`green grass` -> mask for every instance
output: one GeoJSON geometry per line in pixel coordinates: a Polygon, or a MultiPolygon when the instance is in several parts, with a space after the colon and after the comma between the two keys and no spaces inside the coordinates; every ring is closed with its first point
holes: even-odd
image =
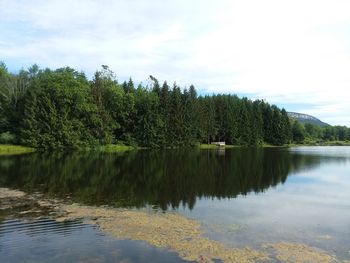
{"type": "Polygon", "coordinates": [[[108,144],[110,145],[105,145],[98,148],[99,151],[108,153],[121,152],[129,151],[133,150],[137,150],[138,148],[139,147],[130,146],[119,144],[108,144]]]}
{"type": "Polygon", "coordinates": [[[261,145],[252,146],[242,145],[225,145],[225,147],[220,147],[216,145],[208,144],[200,144],[198,147],[201,149],[212,149],[227,148],[231,148],[248,147],[265,148],[272,148],[285,147],[289,145],[286,145],[278,146],[265,143],[261,145]]]}
{"type": "Polygon", "coordinates": [[[4,156],[5,155],[12,155],[23,154],[33,152],[36,150],[33,148],[32,148],[16,145],[0,145],[0,155],[4,156]]]}
{"type": "Polygon", "coordinates": [[[201,149],[213,149],[228,148],[238,147],[240,146],[232,145],[226,145],[223,147],[224,146],[220,146],[209,144],[200,144],[198,147],[201,149]]]}
{"type": "Polygon", "coordinates": [[[348,141],[328,141],[330,142],[325,142],[321,145],[332,146],[350,146],[350,142],[348,141]]]}
{"type": "Polygon", "coordinates": [[[287,145],[274,145],[266,143],[263,143],[261,146],[261,147],[266,148],[279,148],[289,146],[287,145]]]}
{"type": "Polygon", "coordinates": [[[265,148],[277,148],[290,147],[303,145],[303,144],[296,144],[278,145],[274,145],[266,143],[264,143],[260,145],[251,146],[247,145],[225,145],[225,147],[220,147],[216,145],[206,144],[200,144],[199,143],[198,148],[203,149],[211,149],[228,148],[242,148],[246,147],[265,148]]]}

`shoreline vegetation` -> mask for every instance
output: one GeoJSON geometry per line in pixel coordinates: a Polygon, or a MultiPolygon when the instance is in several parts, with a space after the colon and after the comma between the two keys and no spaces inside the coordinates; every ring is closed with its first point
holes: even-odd
{"type": "MultiPolygon", "coordinates": [[[[95,149],[98,151],[108,153],[120,152],[124,152],[131,151],[139,150],[142,148],[134,146],[129,146],[121,144],[110,144],[108,145],[101,146],[95,149]]],[[[95,150],[94,148],[93,150],[95,150]]]]}
{"type": "Polygon", "coordinates": [[[9,155],[14,155],[30,153],[35,151],[35,149],[33,148],[17,145],[6,145],[0,144],[0,156],[9,155]]]}
{"type": "MultiPolygon", "coordinates": [[[[96,148],[91,148],[81,149],[77,151],[95,151],[103,153],[120,153],[132,151],[146,150],[151,148],[143,147],[131,146],[120,144],[110,144],[108,145],[100,146],[96,148]]],[[[260,145],[252,147],[259,148],[269,148],[282,147],[287,148],[291,147],[314,146],[350,146],[350,141],[331,141],[327,142],[311,142],[300,144],[293,143],[279,146],[267,144],[260,145]]],[[[37,151],[37,149],[24,146],[20,145],[8,145],[0,144],[0,156],[25,154],[32,153],[37,151]]],[[[198,145],[186,147],[189,148],[196,148],[202,150],[215,150],[237,148],[244,147],[248,147],[250,146],[235,145],[231,145],[219,146],[211,144],[198,144],[198,145]]],[[[177,147],[172,149],[178,149],[177,147]]],[[[181,147],[182,149],[185,147],[181,147]]]]}
{"type": "Polygon", "coordinates": [[[145,84],[135,85],[132,79],[119,83],[114,72],[105,65],[95,73],[93,79],[88,79],[84,73],[68,67],[53,70],[48,68],[42,69],[35,65],[16,74],[10,73],[5,64],[0,62],[0,144],[19,145],[39,149],[40,151],[101,149],[101,151],[111,152],[124,151],[136,148],[163,149],[188,147],[198,145],[202,148],[214,148],[209,142],[225,142],[227,149],[230,145],[239,146],[256,147],[269,145],[274,146],[281,146],[293,144],[307,144],[317,142],[350,141],[350,128],[343,126],[326,126],[322,127],[308,123],[303,124],[288,116],[287,111],[260,99],[255,100],[231,94],[198,95],[195,86],[181,87],[176,84],[170,85],[165,81],[162,85],[152,74],[145,84]]]}

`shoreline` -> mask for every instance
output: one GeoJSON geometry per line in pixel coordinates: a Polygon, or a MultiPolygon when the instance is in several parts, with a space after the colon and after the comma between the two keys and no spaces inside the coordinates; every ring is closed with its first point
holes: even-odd
{"type": "MultiPolygon", "coordinates": [[[[296,147],[329,146],[350,146],[350,141],[329,141],[331,142],[313,143],[305,143],[297,144],[299,143],[294,143],[283,145],[275,145],[265,144],[253,146],[243,145],[230,145],[220,146],[209,144],[199,144],[195,146],[170,148],[168,149],[173,149],[194,148],[202,150],[215,150],[237,148],[285,148],[296,147]]],[[[77,150],[71,150],[74,152],[90,152],[113,153],[120,153],[134,151],[152,149],[152,148],[141,147],[124,145],[125,144],[111,144],[99,146],[95,148],[89,148],[77,150]]],[[[39,150],[34,148],[18,145],[0,144],[0,156],[5,156],[26,154],[31,153],[38,151],[39,150]]],[[[160,147],[156,149],[161,149],[160,147]]]]}

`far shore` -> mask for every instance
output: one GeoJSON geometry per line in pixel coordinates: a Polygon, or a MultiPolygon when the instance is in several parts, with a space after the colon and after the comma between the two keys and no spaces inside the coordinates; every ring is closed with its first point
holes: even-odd
{"type": "MultiPolygon", "coordinates": [[[[294,147],[309,146],[350,146],[350,141],[331,141],[327,142],[316,142],[294,143],[283,145],[278,146],[269,144],[264,144],[255,146],[235,145],[229,145],[227,144],[223,146],[219,146],[211,144],[199,144],[193,147],[204,150],[206,149],[210,150],[211,149],[219,149],[240,148],[244,147],[267,148],[294,147]]],[[[134,146],[130,146],[122,144],[111,144],[107,145],[101,146],[94,148],[82,149],[82,151],[94,151],[106,153],[117,153],[121,152],[134,151],[142,149],[149,149],[147,148],[134,146]]],[[[25,154],[35,152],[37,149],[29,147],[18,145],[0,144],[0,156],[13,155],[25,154]]]]}

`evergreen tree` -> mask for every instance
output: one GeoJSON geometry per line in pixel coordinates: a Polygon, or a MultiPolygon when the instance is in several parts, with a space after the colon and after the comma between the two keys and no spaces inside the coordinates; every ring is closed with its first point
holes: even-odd
{"type": "Polygon", "coordinates": [[[163,139],[164,137],[163,146],[166,147],[171,147],[172,145],[171,119],[170,117],[171,115],[171,93],[170,88],[167,83],[166,81],[165,81],[162,86],[160,92],[159,101],[160,99],[160,114],[163,121],[164,128],[163,131],[163,139]]]}
{"type": "Polygon", "coordinates": [[[150,78],[152,82],[152,92],[156,93],[159,98],[160,95],[160,87],[159,83],[157,79],[151,75],[150,74],[150,78]]]}
{"type": "Polygon", "coordinates": [[[183,139],[185,135],[184,120],[183,107],[183,103],[181,91],[179,87],[174,83],[171,95],[171,105],[170,126],[170,131],[169,129],[170,137],[170,144],[175,146],[179,145],[183,143],[183,139]]]}
{"type": "Polygon", "coordinates": [[[127,82],[125,93],[133,93],[135,90],[134,84],[131,77],[130,76],[128,83],[127,82]]]}
{"type": "Polygon", "coordinates": [[[255,100],[252,105],[252,116],[253,114],[252,123],[252,127],[253,139],[252,144],[255,145],[259,145],[263,143],[263,121],[262,110],[261,101],[257,100],[255,100]]]}
{"type": "Polygon", "coordinates": [[[285,109],[282,109],[281,114],[282,114],[281,119],[282,131],[282,139],[281,143],[284,144],[288,144],[291,142],[292,138],[292,130],[290,121],[287,113],[285,109]]]}
{"type": "Polygon", "coordinates": [[[305,130],[304,126],[297,121],[294,121],[293,125],[292,126],[292,131],[293,141],[297,143],[302,143],[304,141],[305,137],[305,130]]]}
{"type": "Polygon", "coordinates": [[[159,99],[157,95],[144,89],[137,89],[135,99],[136,116],[135,123],[135,136],[138,144],[144,146],[155,148],[162,147],[163,137],[162,139],[163,134],[162,131],[164,127],[160,112],[159,105],[159,99]]]}
{"type": "Polygon", "coordinates": [[[195,85],[190,85],[190,87],[188,93],[187,115],[187,123],[189,123],[189,137],[191,141],[191,143],[194,143],[198,141],[199,135],[199,130],[198,109],[198,105],[197,92],[194,86],[195,85]]]}
{"type": "Polygon", "coordinates": [[[264,103],[263,106],[263,137],[265,142],[273,144],[274,142],[273,136],[274,132],[273,127],[273,112],[271,107],[268,103],[264,103]]]}
{"type": "Polygon", "coordinates": [[[206,142],[206,143],[210,144],[211,142],[216,140],[217,132],[217,125],[215,120],[216,118],[215,106],[214,102],[212,98],[208,96],[204,97],[199,100],[200,104],[199,103],[200,115],[200,120],[202,132],[202,141],[206,142]]]}
{"type": "Polygon", "coordinates": [[[64,68],[53,71],[48,69],[39,73],[38,80],[29,87],[28,94],[24,103],[24,113],[23,124],[21,131],[22,144],[47,149],[53,149],[76,148],[99,143],[94,135],[96,130],[101,124],[97,109],[90,94],[89,84],[84,74],[77,72],[70,68],[64,68]]]}

